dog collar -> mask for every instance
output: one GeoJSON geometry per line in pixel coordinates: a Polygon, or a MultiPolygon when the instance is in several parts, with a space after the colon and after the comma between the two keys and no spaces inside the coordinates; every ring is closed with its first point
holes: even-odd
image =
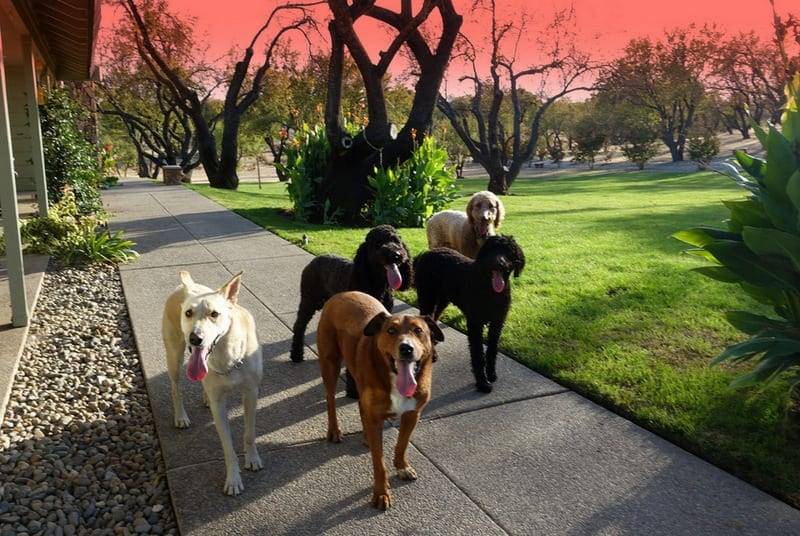
{"type": "Polygon", "coordinates": [[[236,361],[225,371],[221,371],[217,369],[212,365],[211,358],[214,349],[216,345],[223,335],[220,333],[211,345],[209,352],[208,364],[208,368],[217,374],[223,376],[228,375],[235,369],[240,369],[244,361],[244,357],[243,357],[236,361]]]}

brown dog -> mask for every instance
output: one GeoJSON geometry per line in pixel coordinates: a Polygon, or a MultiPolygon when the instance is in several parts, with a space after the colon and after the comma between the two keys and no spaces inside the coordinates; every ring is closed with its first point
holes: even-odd
{"type": "Polygon", "coordinates": [[[360,394],[359,406],[365,440],[371,451],[374,473],[372,505],[384,511],[392,505],[392,498],[383,457],[382,433],[384,421],[390,417],[399,416],[401,420],[399,436],[395,451],[394,462],[398,477],[405,480],[415,480],[418,476],[407,460],[406,452],[411,435],[430,396],[431,374],[434,341],[444,341],[443,333],[430,317],[407,315],[390,315],[379,301],[367,294],[353,291],[336,294],[325,303],[318,326],[317,339],[321,372],[326,392],[328,423],[327,441],[338,442],[342,440],[335,407],[336,385],[343,359],[354,379],[360,394]]]}

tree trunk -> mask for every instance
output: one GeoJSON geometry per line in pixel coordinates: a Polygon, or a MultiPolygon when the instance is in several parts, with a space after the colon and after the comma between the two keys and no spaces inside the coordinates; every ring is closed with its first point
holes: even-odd
{"type": "Polygon", "coordinates": [[[489,170],[489,179],[488,190],[497,195],[504,195],[508,194],[510,184],[508,178],[507,173],[502,166],[492,166],[489,170]]]}
{"type": "Polygon", "coordinates": [[[675,140],[674,140],[671,135],[662,137],[662,140],[669,149],[672,160],[672,162],[679,162],[684,161],[684,148],[682,144],[675,140]]]}
{"type": "Polygon", "coordinates": [[[150,166],[146,158],[142,152],[137,151],[137,158],[138,176],[141,178],[150,178],[151,171],[150,166]]]}

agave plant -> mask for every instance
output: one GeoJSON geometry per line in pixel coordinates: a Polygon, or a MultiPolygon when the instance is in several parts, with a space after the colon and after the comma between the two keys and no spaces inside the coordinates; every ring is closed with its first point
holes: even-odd
{"type": "Polygon", "coordinates": [[[760,142],[766,151],[766,161],[739,151],[735,151],[735,159],[741,169],[732,164],[724,164],[720,171],[732,178],[751,194],[746,199],[724,202],[731,212],[727,230],[699,227],[677,232],[674,237],[694,247],[686,251],[715,263],[694,270],[722,282],[738,284],[755,299],[774,308],[775,317],[770,317],[745,311],[727,312],[727,319],[735,327],[751,337],[746,341],[730,346],[714,359],[713,363],[755,361],[756,365],[751,371],[735,379],[733,385],[739,387],[771,381],[780,376],[787,376],[792,384],[800,383],[800,110],[800,72],[786,89],[787,103],[779,131],[772,125],[766,131],[757,125],[753,125],[760,142]]]}

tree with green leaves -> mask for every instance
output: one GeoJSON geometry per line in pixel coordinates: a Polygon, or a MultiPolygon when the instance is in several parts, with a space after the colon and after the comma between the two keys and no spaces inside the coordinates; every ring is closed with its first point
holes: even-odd
{"type": "Polygon", "coordinates": [[[601,90],[616,102],[624,102],[653,112],[659,117],[659,137],[669,149],[673,161],[682,161],[687,140],[697,112],[705,96],[706,90],[704,83],[705,74],[713,57],[714,43],[720,39],[719,33],[707,28],[699,29],[692,26],[666,32],[665,39],[658,41],[647,38],[633,39],[626,47],[623,55],[600,73],[601,90]]]}

